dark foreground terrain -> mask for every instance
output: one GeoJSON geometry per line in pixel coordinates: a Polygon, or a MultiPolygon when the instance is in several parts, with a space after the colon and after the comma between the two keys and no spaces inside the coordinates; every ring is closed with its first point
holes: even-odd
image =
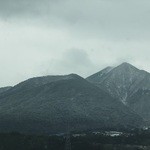
{"type": "Polygon", "coordinates": [[[68,150],[99,150],[150,150],[150,133],[147,129],[147,131],[141,131],[121,132],[108,132],[104,131],[91,133],[92,132],[84,133],[77,133],[73,133],[69,136],[62,135],[46,136],[26,135],[21,134],[17,133],[1,133],[0,136],[0,150],[68,150]]]}

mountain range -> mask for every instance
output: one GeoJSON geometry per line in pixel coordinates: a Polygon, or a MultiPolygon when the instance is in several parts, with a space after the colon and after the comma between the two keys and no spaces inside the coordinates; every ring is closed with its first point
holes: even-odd
{"type": "Polygon", "coordinates": [[[141,127],[147,124],[150,119],[150,112],[149,108],[150,104],[149,100],[150,96],[150,75],[147,71],[140,70],[133,66],[127,63],[124,63],[116,67],[108,67],[97,73],[85,79],[75,74],[60,76],[47,76],[31,78],[18,84],[13,87],[8,87],[0,89],[0,132],[10,132],[14,131],[26,133],[36,133],[41,134],[62,133],[70,131],[85,130],[97,130],[103,128],[132,128],[141,127]]]}

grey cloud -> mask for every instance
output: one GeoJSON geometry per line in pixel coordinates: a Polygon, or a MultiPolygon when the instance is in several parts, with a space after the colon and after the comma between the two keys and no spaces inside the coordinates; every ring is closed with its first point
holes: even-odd
{"type": "Polygon", "coordinates": [[[109,65],[117,65],[122,62],[127,61],[148,71],[150,71],[150,67],[147,65],[150,61],[148,57],[150,53],[150,46],[149,42],[150,36],[150,22],[149,18],[150,12],[149,5],[150,7],[150,1],[146,0],[69,0],[0,0],[0,60],[1,68],[4,68],[0,75],[1,80],[0,82],[0,86],[9,85],[13,85],[27,78],[35,76],[53,74],[65,74],[73,72],[83,76],[87,76],[109,65]],[[72,47],[76,47],[73,50],[72,47]]]}
{"type": "Polygon", "coordinates": [[[4,0],[6,1],[0,0],[0,12],[1,16],[6,17],[10,16],[13,17],[19,17],[19,19],[24,19],[25,16],[33,19],[37,19],[45,24],[49,24],[51,25],[58,26],[61,28],[65,28],[77,36],[84,38],[88,36],[108,39],[108,38],[120,40],[123,39],[129,40],[142,39],[149,39],[150,30],[148,31],[150,24],[149,18],[150,12],[149,8],[150,2],[146,0],[125,0],[127,1],[119,0],[121,1],[115,0],[95,0],[91,1],[83,0],[82,2],[79,0],[73,1],[75,0],[35,0],[4,0]]]}
{"type": "Polygon", "coordinates": [[[79,74],[84,77],[85,77],[90,74],[92,70],[96,69],[96,67],[92,61],[91,60],[86,50],[75,48],[73,48],[68,50],[64,53],[62,55],[59,59],[51,59],[50,61],[46,61],[41,67],[42,69],[44,65],[45,71],[44,69],[42,73],[43,75],[50,74],[66,74],[75,73],[79,74]]]}
{"type": "Polygon", "coordinates": [[[55,4],[59,2],[61,0],[35,0],[37,1],[33,0],[4,0],[6,1],[0,0],[0,13],[1,17],[19,17],[21,18],[27,15],[28,17],[30,16],[34,18],[35,16],[40,17],[42,17],[39,15],[46,15],[46,12],[48,15],[51,10],[49,9],[55,4]]]}

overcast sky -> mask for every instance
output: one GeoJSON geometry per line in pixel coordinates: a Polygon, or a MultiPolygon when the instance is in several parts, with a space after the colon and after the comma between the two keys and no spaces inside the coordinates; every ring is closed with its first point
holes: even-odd
{"type": "Polygon", "coordinates": [[[0,71],[0,87],[16,84],[23,80],[36,76],[76,73],[84,77],[86,77],[108,66],[115,66],[123,62],[128,62],[142,69],[150,71],[150,0],[0,0],[0,71]]]}

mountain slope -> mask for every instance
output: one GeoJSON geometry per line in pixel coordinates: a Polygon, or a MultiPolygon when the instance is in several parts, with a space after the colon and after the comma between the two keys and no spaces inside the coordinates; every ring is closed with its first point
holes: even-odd
{"type": "Polygon", "coordinates": [[[8,91],[0,95],[0,131],[16,131],[28,133],[58,133],[65,132],[68,130],[78,130],[95,129],[103,127],[137,127],[141,125],[143,120],[140,117],[130,110],[120,102],[114,99],[106,93],[101,90],[84,79],[77,75],[72,74],[67,76],[62,76],[34,78],[21,83],[17,85],[8,91]]]}
{"type": "Polygon", "coordinates": [[[150,106],[150,90],[140,89],[130,97],[127,102],[129,107],[146,120],[146,123],[147,121],[150,125],[150,108],[149,110],[150,106]]]}
{"type": "Polygon", "coordinates": [[[11,86],[7,86],[9,87],[4,87],[0,88],[0,94],[7,91],[8,90],[12,88],[11,86]]]}

